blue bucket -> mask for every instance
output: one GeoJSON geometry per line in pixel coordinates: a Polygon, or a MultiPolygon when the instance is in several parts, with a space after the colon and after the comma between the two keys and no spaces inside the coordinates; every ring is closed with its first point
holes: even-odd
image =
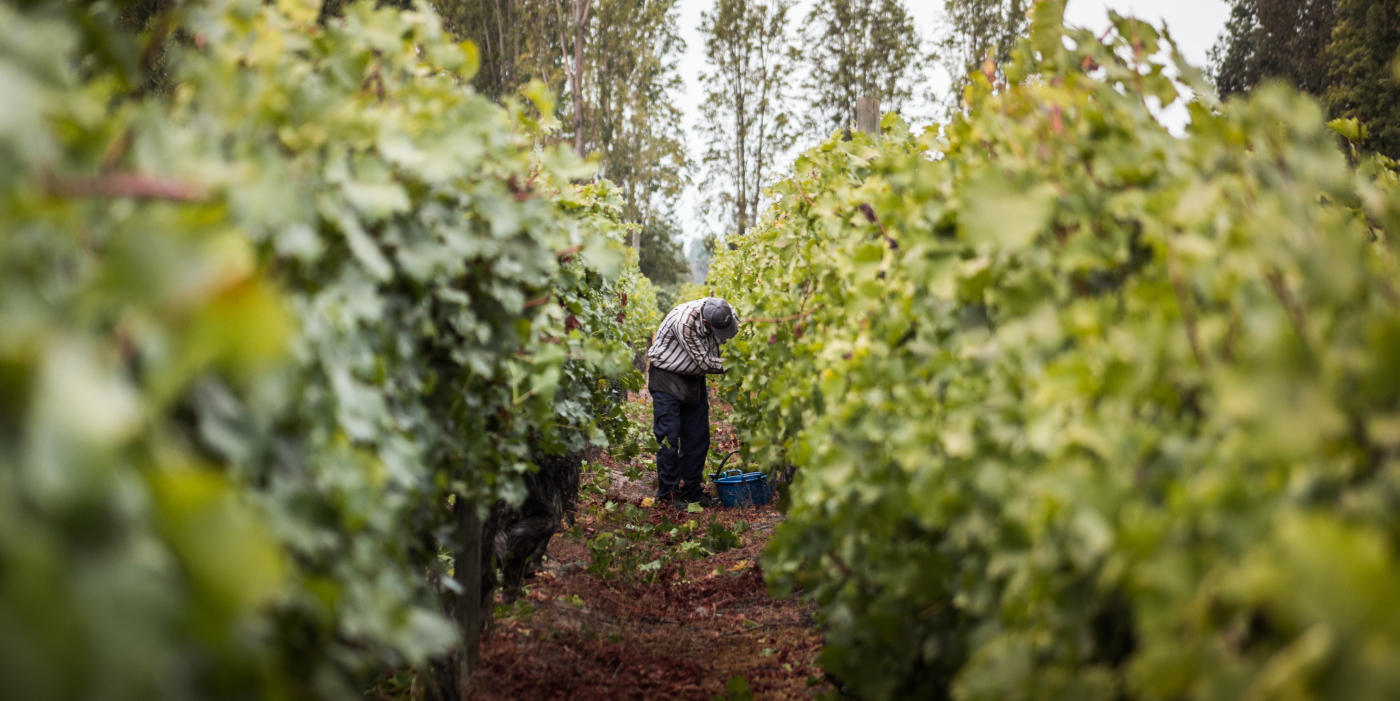
{"type": "Polygon", "coordinates": [[[760,506],[769,504],[773,496],[773,490],[763,472],[744,473],[743,477],[749,491],[749,497],[752,504],[760,506]]]}
{"type": "Polygon", "coordinates": [[[749,485],[743,472],[737,469],[726,472],[722,475],[714,478],[721,506],[728,507],[746,506],[752,503],[752,497],[749,485]]]}

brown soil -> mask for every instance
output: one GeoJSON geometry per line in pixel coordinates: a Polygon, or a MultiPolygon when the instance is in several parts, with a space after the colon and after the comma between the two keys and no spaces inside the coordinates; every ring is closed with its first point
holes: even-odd
{"type": "MultiPolygon", "coordinates": [[[[498,620],[483,641],[481,671],[474,683],[476,701],[504,701],[622,699],[693,699],[705,701],[726,693],[726,681],[743,674],[756,699],[809,699],[830,690],[817,664],[821,638],[812,621],[812,606],[795,598],[770,599],[756,561],[781,516],[773,506],[709,510],[695,515],[642,506],[654,487],[649,454],[624,462],[596,453],[589,461],[608,469],[597,473],[607,485],[606,494],[581,499],[578,519],[572,532],[552,539],[544,569],[529,584],[522,600],[534,608],[526,613],[520,603],[498,620]],[[616,514],[624,503],[648,509],[644,524],[697,520],[707,528],[712,517],[728,528],[741,519],[750,524],[740,547],[702,559],[671,561],[651,584],[621,576],[605,579],[585,571],[590,556],[586,541],[601,532],[625,528],[625,520],[616,514]],[[642,478],[627,480],[623,472],[641,466],[642,478]]],[[[712,411],[714,449],[724,451],[734,448],[733,430],[724,420],[724,406],[712,411]]],[[[641,427],[650,426],[650,405],[644,393],[628,409],[641,427]]]]}

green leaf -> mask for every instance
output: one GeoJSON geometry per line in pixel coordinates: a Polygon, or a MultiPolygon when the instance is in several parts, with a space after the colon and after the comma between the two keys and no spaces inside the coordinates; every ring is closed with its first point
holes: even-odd
{"type": "Polygon", "coordinates": [[[1355,118],[1347,119],[1338,118],[1327,122],[1327,127],[1352,142],[1358,143],[1362,141],[1367,137],[1367,133],[1365,125],[1355,118]]]}
{"type": "Polygon", "coordinates": [[[726,684],[729,701],[753,701],[754,696],[748,684],[746,677],[742,675],[735,675],[728,680],[726,684]]]}
{"type": "Polygon", "coordinates": [[[1005,176],[993,169],[986,169],[967,185],[965,208],[960,217],[961,231],[967,240],[974,243],[988,243],[1003,249],[1016,250],[1027,246],[1045,226],[1050,215],[1055,195],[1053,187],[1044,183],[1023,189],[1015,187],[1005,176]]]}

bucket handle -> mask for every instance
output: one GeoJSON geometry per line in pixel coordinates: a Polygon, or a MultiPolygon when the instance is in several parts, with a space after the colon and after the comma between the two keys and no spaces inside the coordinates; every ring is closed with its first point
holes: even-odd
{"type": "Polygon", "coordinates": [[[717,469],[716,473],[722,472],[724,467],[733,456],[741,451],[737,449],[730,452],[726,455],[721,464],[717,469]]]}
{"type": "Polygon", "coordinates": [[[711,479],[714,480],[727,475],[731,472],[736,471],[737,469],[726,471],[724,471],[724,467],[733,456],[741,451],[737,449],[727,454],[716,471],[710,474],[711,479]]]}

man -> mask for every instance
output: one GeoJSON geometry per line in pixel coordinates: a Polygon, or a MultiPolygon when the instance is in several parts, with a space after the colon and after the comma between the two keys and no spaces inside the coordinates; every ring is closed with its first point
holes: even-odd
{"type": "Polygon", "coordinates": [[[720,345],[737,335],[738,320],[731,306],[721,298],[706,298],[679,305],[669,312],[660,325],[648,354],[648,386],[653,400],[655,437],[660,445],[656,457],[658,476],[657,500],[662,504],[684,509],[689,502],[711,507],[716,502],[702,491],[702,474],[710,440],[705,375],[725,373],[720,355],[720,345]]]}

